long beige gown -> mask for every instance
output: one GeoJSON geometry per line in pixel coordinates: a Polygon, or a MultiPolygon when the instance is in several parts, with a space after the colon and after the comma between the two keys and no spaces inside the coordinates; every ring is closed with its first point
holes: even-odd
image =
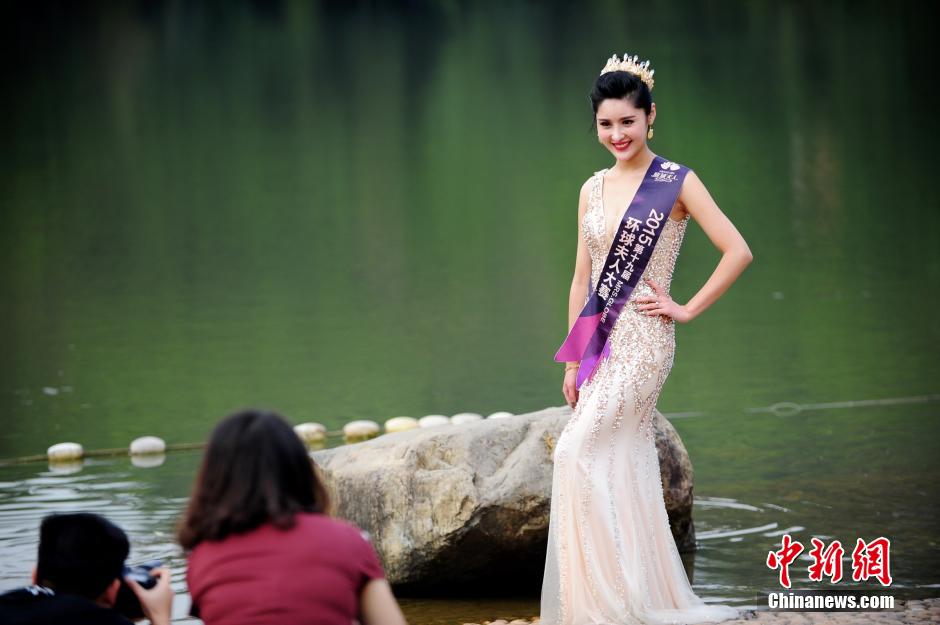
{"type": "MultiPolygon", "coordinates": [[[[541,599],[541,625],[638,624],[717,622],[739,615],[735,608],[705,604],[691,589],[668,524],[651,421],[652,412],[674,361],[674,321],[661,316],[647,316],[634,308],[638,296],[656,294],[643,278],[650,277],[668,291],[689,216],[681,222],[668,219],[646,270],[610,334],[610,357],[599,365],[594,377],[582,386],[576,409],[556,444],[548,547],[541,599]]],[[[606,232],[602,196],[605,169],[595,173],[581,231],[592,258],[592,284],[596,284],[611,242],[606,232]]]]}

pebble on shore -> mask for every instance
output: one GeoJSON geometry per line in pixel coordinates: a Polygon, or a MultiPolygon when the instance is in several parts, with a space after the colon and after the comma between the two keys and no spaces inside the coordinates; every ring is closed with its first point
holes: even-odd
{"type": "MultiPolygon", "coordinates": [[[[746,610],[739,619],[723,621],[721,625],[855,625],[859,623],[886,625],[924,625],[940,623],[940,597],[917,600],[896,600],[897,610],[866,611],[814,612],[791,610],[746,610]]],[[[500,619],[478,623],[466,623],[462,625],[536,625],[541,621],[537,617],[529,620],[523,619],[512,620],[500,619]]]]}
{"type": "Polygon", "coordinates": [[[508,620],[504,619],[499,619],[492,621],[483,621],[483,623],[467,623],[463,625],[537,625],[540,621],[539,617],[531,620],[521,619],[508,620]]]}

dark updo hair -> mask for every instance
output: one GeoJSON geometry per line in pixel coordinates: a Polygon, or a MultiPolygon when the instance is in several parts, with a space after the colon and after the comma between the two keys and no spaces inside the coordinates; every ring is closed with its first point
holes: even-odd
{"type": "Polygon", "coordinates": [[[617,70],[605,73],[598,76],[589,95],[592,105],[594,116],[592,127],[596,122],[596,116],[600,103],[606,99],[625,99],[637,108],[643,109],[648,116],[651,112],[652,98],[649,88],[638,76],[629,72],[617,70]]]}

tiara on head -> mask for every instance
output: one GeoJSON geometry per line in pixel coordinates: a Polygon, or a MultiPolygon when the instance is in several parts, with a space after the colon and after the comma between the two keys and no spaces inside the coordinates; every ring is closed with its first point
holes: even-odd
{"type": "Polygon", "coordinates": [[[653,75],[655,70],[649,69],[650,61],[638,62],[638,57],[635,55],[631,57],[626,53],[621,60],[615,53],[607,62],[600,75],[614,71],[625,71],[635,75],[646,84],[650,91],[653,89],[654,83],[653,75]]]}

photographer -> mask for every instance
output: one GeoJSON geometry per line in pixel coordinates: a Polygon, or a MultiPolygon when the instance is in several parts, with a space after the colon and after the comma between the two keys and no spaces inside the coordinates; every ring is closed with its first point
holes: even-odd
{"type": "Polygon", "coordinates": [[[245,410],[222,420],[212,432],[179,532],[180,546],[189,551],[187,581],[192,600],[191,615],[199,617],[206,625],[347,625],[356,622],[366,625],[407,625],[374,547],[357,527],[331,516],[328,493],[305,446],[283,416],[266,410],[245,410]]]}
{"type": "MultiPolygon", "coordinates": [[[[132,621],[115,609],[121,587],[125,560],[129,551],[128,537],[120,528],[98,515],[87,513],[50,515],[41,523],[38,562],[33,574],[33,585],[0,595],[0,623],[7,625],[68,623],[72,625],[130,625],[132,621]]],[[[153,625],[169,625],[173,597],[169,570],[160,568],[150,572],[157,582],[151,589],[144,589],[131,578],[124,581],[139,601],[143,613],[153,625]]]]}

